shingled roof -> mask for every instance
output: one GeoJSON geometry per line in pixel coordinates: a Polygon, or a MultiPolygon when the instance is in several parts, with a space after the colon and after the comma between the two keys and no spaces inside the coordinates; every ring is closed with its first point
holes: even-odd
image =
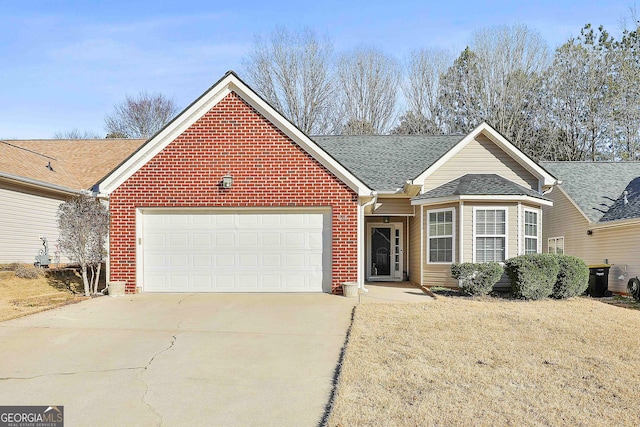
{"type": "Polygon", "coordinates": [[[372,189],[379,191],[393,191],[403,187],[406,181],[415,178],[463,139],[463,135],[408,136],[404,135],[359,135],[357,136],[312,136],[312,140],[372,189]]]}
{"type": "Polygon", "coordinates": [[[561,187],[593,224],[602,221],[611,221],[616,219],[640,217],[640,207],[635,208],[629,204],[625,206],[623,202],[623,192],[636,178],[640,177],[640,162],[539,162],[542,166],[562,181],[561,187]]]}
{"type": "Polygon", "coordinates": [[[137,149],[145,141],[141,139],[97,139],[95,140],[20,140],[0,141],[0,173],[6,177],[25,178],[29,180],[73,190],[90,189],[93,185],[114,168],[125,158],[137,149]]]}
{"type": "Polygon", "coordinates": [[[492,195],[505,196],[527,196],[544,200],[549,200],[541,194],[502,177],[496,174],[467,174],[460,177],[413,198],[412,200],[422,200],[465,195],[470,196],[492,195]]]}

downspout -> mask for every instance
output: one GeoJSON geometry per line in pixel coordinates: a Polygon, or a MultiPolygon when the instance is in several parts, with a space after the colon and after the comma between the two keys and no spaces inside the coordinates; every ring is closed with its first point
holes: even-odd
{"type": "MultiPolygon", "coordinates": [[[[366,237],[363,232],[365,226],[364,221],[365,211],[368,206],[374,205],[377,201],[378,195],[377,191],[372,191],[371,193],[372,199],[360,206],[362,214],[361,219],[362,222],[359,228],[361,230],[361,237],[359,240],[359,245],[364,249],[365,244],[364,244],[366,237]]],[[[365,274],[364,269],[361,269],[360,274],[362,275],[362,279],[359,283],[359,288],[364,292],[369,292],[364,286],[364,276],[365,274]]],[[[363,249],[360,255],[360,259],[367,258],[364,250],[363,249]]],[[[363,266],[366,270],[366,262],[363,262],[363,266]]]]}

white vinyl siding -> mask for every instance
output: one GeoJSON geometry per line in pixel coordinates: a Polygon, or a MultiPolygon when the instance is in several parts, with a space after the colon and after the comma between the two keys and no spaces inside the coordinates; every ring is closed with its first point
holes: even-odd
{"type": "Polygon", "coordinates": [[[493,261],[500,262],[506,260],[507,246],[506,248],[507,236],[507,208],[474,208],[474,222],[473,226],[474,234],[474,262],[489,262],[493,261]]]}
{"type": "Polygon", "coordinates": [[[524,212],[524,234],[525,250],[525,254],[531,254],[538,253],[538,240],[538,223],[539,213],[536,211],[525,209],[524,212]]]}
{"type": "Polygon", "coordinates": [[[439,210],[429,210],[427,216],[428,238],[427,248],[428,263],[452,263],[454,258],[455,242],[455,209],[441,209],[439,210]]]}
{"type": "Polygon", "coordinates": [[[564,237],[554,237],[548,239],[548,253],[555,254],[564,254],[564,237]]]}
{"type": "Polygon", "coordinates": [[[57,211],[59,206],[64,200],[12,190],[13,189],[0,188],[0,247],[0,264],[5,264],[16,262],[32,265],[39,250],[43,249],[43,244],[40,236],[47,237],[51,260],[54,266],[60,263],[66,263],[70,261],[60,252],[58,244],[59,232],[57,221],[57,211]]]}

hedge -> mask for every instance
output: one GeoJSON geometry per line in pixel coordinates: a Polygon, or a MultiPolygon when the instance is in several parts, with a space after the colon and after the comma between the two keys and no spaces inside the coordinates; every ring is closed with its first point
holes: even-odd
{"type": "Polygon", "coordinates": [[[583,260],[577,257],[566,255],[557,255],[559,266],[559,270],[556,282],[554,286],[552,296],[559,299],[574,297],[583,294],[586,290],[589,284],[589,269],[583,260]]]}
{"type": "Polygon", "coordinates": [[[459,280],[459,287],[462,293],[468,295],[486,295],[491,291],[502,275],[503,271],[503,267],[499,264],[495,262],[490,262],[486,263],[454,263],[451,267],[451,273],[453,278],[459,280]]]}
{"type": "Polygon", "coordinates": [[[505,270],[510,280],[513,295],[517,298],[536,300],[546,298],[552,295],[558,276],[560,265],[557,256],[552,254],[529,254],[515,257],[505,261],[505,270]]]}

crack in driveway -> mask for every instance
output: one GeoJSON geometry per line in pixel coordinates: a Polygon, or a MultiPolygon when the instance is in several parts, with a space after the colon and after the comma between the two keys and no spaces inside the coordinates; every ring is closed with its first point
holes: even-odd
{"type": "Polygon", "coordinates": [[[148,407],[159,419],[159,425],[162,426],[163,424],[163,418],[155,409],[151,404],[146,401],[147,395],[150,389],[149,385],[144,381],[142,377],[147,370],[148,370],[155,359],[160,355],[168,351],[173,348],[176,342],[178,334],[173,335],[169,346],[165,348],[154,354],[148,362],[147,365],[142,368],[138,376],[138,380],[145,386],[145,390],[141,399],[142,403],[148,407]]]}
{"type": "Polygon", "coordinates": [[[25,377],[0,377],[0,381],[11,380],[28,380],[46,377],[55,376],[66,376],[93,373],[114,372],[132,370],[143,370],[146,368],[143,366],[138,366],[136,367],[131,367],[117,368],[96,370],[92,370],[72,372],[67,372],[49,373],[31,376],[25,377]]]}

